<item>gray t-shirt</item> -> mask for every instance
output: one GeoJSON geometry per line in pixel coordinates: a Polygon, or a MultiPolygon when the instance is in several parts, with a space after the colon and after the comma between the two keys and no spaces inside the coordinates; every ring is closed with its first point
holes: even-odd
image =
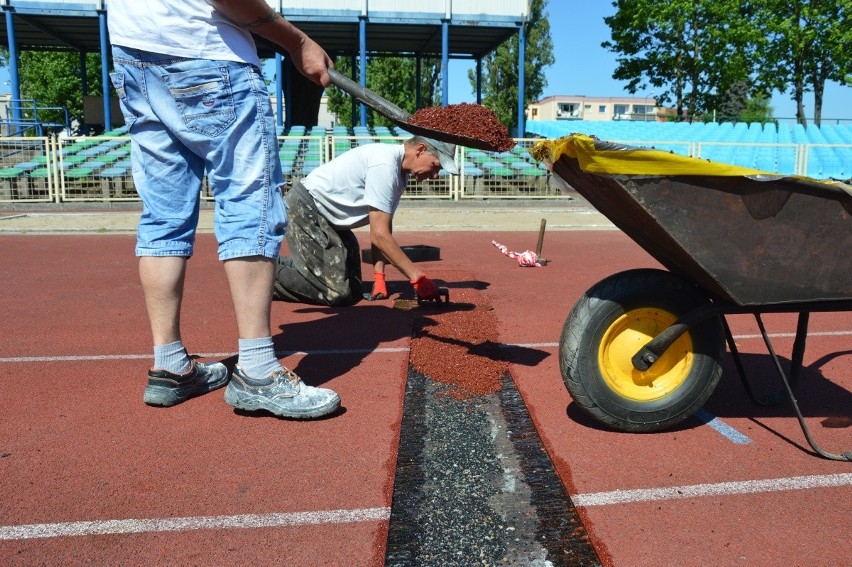
{"type": "Polygon", "coordinates": [[[370,206],[392,215],[396,210],[407,184],[407,174],[401,169],[405,146],[380,143],[373,143],[356,147],[315,169],[301,182],[313,197],[319,210],[334,228],[355,228],[367,225],[370,206]]]}

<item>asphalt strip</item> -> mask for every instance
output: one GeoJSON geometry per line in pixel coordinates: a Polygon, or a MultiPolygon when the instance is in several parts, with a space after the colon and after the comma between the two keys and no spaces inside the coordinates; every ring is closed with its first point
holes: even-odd
{"type": "Polygon", "coordinates": [[[448,394],[450,387],[417,372],[410,367],[407,381],[385,563],[389,566],[457,566],[506,564],[538,567],[553,566],[593,566],[601,564],[576,511],[542,446],[531,419],[508,373],[503,375],[501,390],[495,393],[463,399],[448,394]]]}

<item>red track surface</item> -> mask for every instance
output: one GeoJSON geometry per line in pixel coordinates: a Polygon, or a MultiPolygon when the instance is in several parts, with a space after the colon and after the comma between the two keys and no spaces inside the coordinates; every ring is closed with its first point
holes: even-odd
{"type": "MultiPolygon", "coordinates": [[[[328,420],[301,422],[236,414],[217,392],[170,409],[151,409],[141,402],[150,355],[150,339],[130,236],[0,236],[0,310],[0,396],[4,410],[0,423],[0,562],[6,565],[90,563],[105,565],[197,564],[376,565],[383,561],[411,333],[410,315],[384,302],[363,302],[353,308],[335,310],[280,303],[273,305],[273,336],[285,362],[312,384],[324,384],[340,392],[345,410],[328,420]],[[107,525],[74,523],[134,520],[120,525],[131,533],[93,534],[107,525]],[[246,522],[237,527],[209,524],[211,516],[246,522]],[[188,518],[186,527],[170,532],[165,520],[188,518]],[[47,524],[47,537],[37,537],[33,524],[47,524]],[[60,529],[79,530],[83,535],[56,535],[60,529]],[[328,517],[298,515],[331,511],[328,517]]],[[[485,288],[499,321],[501,341],[548,354],[534,366],[519,356],[510,370],[563,481],[574,498],[625,490],[717,485],[719,494],[589,505],[580,510],[604,563],[624,567],[671,565],[849,566],[852,465],[813,457],[789,406],[762,408],[751,405],[728,358],[724,376],[705,409],[752,441],[739,445],[694,418],[672,431],[638,436],[605,430],[580,412],[561,383],[556,346],[563,321],[580,294],[603,277],[624,269],[657,264],[620,232],[549,232],[543,252],[552,263],[543,268],[520,268],[491,245],[492,238],[518,252],[535,246],[536,233],[417,233],[400,234],[401,243],[440,246],[442,260],[426,265],[429,272],[452,288],[485,288]],[[845,475],[834,487],[786,489],[778,479],[845,475]],[[757,492],[733,493],[720,482],[766,481],[757,492]]],[[[799,401],[816,440],[834,453],[852,449],[852,316],[841,313],[812,315],[799,401]]],[[[200,235],[195,258],[190,263],[184,312],[185,343],[193,351],[231,362],[237,339],[230,301],[212,235],[200,235]]],[[[735,316],[730,322],[748,369],[767,389],[777,387],[753,319],[735,316]]],[[[778,315],[765,317],[779,355],[788,360],[794,331],[793,316],[778,315]]],[[[403,278],[391,271],[391,283],[403,278]]]]}

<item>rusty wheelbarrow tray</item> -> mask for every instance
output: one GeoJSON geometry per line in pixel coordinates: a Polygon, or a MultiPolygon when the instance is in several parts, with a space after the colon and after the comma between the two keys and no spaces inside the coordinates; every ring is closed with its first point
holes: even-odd
{"type": "Polygon", "coordinates": [[[531,153],[669,270],[632,270],[610,276],[589,289],[575,305],[564,326],[560,343],[560,363],[563,379],[575,402],[595,418],[619,430],[639,432],[656,431],[679,423],[697,411],[710,396],[721,375],[721,360],[726,342],[747,392],[754,402],[768,406],[790,399],[809,444],[821,457],[852,461],[852,451],[834,455],[819,448],[810,435],[792,391],[802,366],[810,312],[852,311],[852,212],[852,189],[848,185],[787,176],[603,141],[580,134],[537,143],[531,153]],[[753,313],[785,389],[758,400],[749,385],[725,315],[753,313]],[[761,313],[799,313],[789,380],[784,372],[762,323],[761,313]]]}

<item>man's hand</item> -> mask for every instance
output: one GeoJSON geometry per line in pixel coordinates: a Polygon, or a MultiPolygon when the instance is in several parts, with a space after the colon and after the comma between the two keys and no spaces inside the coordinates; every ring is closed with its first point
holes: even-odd
{"type": "Polygon", "coordinates": [[[439,292],[438,288],[433,281],[432,281],[425,276],[422,276],[416,280],[410,282],[414,288],[418,298],[421,300],[431,300],[439,298],[439,292]]]}
{"type": "Polygon", "coordinates": [[[389,297],[386,284],[384,272],[374,272],[374,281],[372,291],[370,298],[372,300],[377,300],[386,299],[389,297]]]}

